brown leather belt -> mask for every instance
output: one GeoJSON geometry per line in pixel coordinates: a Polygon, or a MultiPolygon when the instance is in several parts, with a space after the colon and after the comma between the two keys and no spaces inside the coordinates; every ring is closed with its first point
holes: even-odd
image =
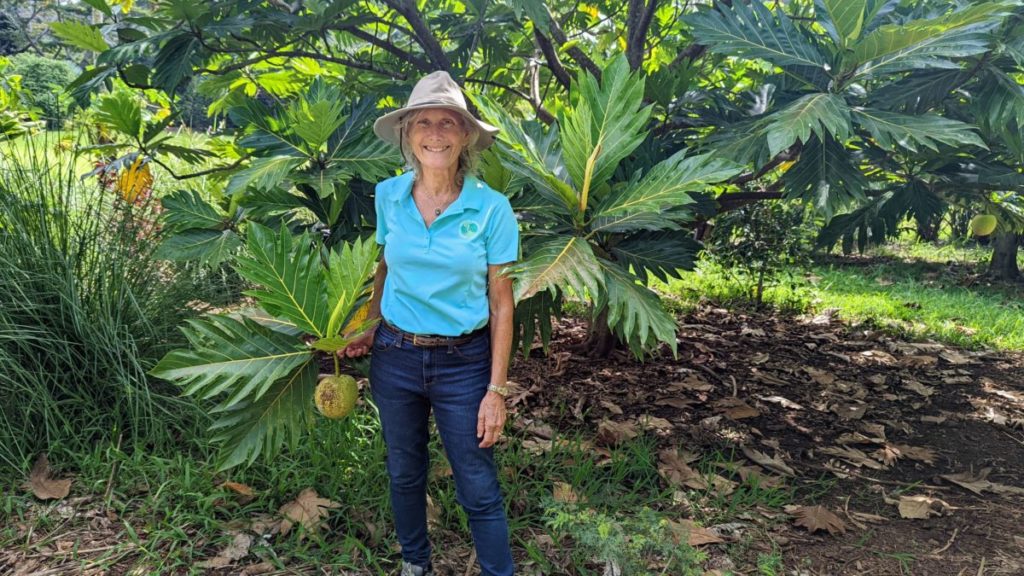
{"type": "Polygon", "coordinates": [[[383,319],[383,324],[390,330],[396,333],[403,341],[408,342],[416,346],[425,347],[457,346],[468,343],[476,337],[482,334],[489,327],[485,326],[470,333],[454,337],[435,335],[414,334],[402,330],[388,321],[383,319]]]}

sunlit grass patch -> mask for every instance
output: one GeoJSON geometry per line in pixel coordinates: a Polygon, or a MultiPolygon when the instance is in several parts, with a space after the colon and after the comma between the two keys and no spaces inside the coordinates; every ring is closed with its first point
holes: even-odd
{"type": "MultiPolygon", "coordinates": [[[[1024,350],[1024,306],[1020,299],[1024,289],[988,283],[973,272],[969,265],[977,266],[980,250],[973,249],[949,249],[950,259],[939,262],[967,263],[968,270],[951,270],[936,261],[937,252],[917,249],[920,260],[885,257],[843,259],[823,258],[806,273],[795,273],[765,291],[765,302],[780,309],[798,312],[816,313],[829,309],[838,309],[840,319],[853,323],[867,323],[911,337],[927,337],[966,347],[986,346],[1007,350],[1024,350]]],[[[658,288],[681,298],[683,308],[705,299],[726,304],[749,305],[750,297],[742,283],[727,271],[706,263],[693,272],[658,288]]]]}

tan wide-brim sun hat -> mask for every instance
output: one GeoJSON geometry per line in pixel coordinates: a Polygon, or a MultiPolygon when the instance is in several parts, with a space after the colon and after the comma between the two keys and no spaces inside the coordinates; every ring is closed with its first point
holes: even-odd
{"type": "Polygon", "coordinates": [[[492,144],[499,129],[476,118],[469,112],[464,95],[459,87],[446,71],[436,71],[420,79],[414,87],[405,107],[386,114],[377,119],[374,124],[374,132],[379,138],[396,146],[401,147],[400,129],[402,117],[414,110],[432,108],[446,109],[460,114],[464,119],[468,128],[478,131],[478,137],[473,147],[478,150],[483,150],[492,144]]]}

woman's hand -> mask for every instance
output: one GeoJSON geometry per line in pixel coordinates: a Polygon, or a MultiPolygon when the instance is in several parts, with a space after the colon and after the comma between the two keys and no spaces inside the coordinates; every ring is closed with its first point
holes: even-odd
{"type": "Polygon", "coordinates": [[[344,348],[337,352],[338,356],[351,358],[365,355],[369,352],[372,346],[375,332],[375,328],[368,330],[354,339],[344,348]]]}
{"type": "Polygon", "coordinates": [[[500,437],[507,415],[504,397],[489,390],[481,402],[478,414],[477,437],[482,439],[479,448],[487,448],[492,447],[500,437]]]}

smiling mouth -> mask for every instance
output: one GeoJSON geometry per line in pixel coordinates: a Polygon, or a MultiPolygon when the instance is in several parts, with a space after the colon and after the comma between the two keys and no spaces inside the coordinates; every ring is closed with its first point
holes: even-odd
{"type": "Polygon", "coordinates": [[[427,146],[423,146],[424,149],[430,152],[438,153],[447,151],[450,147],[451,146],[436,147],[438,148],[427,146]]]}

